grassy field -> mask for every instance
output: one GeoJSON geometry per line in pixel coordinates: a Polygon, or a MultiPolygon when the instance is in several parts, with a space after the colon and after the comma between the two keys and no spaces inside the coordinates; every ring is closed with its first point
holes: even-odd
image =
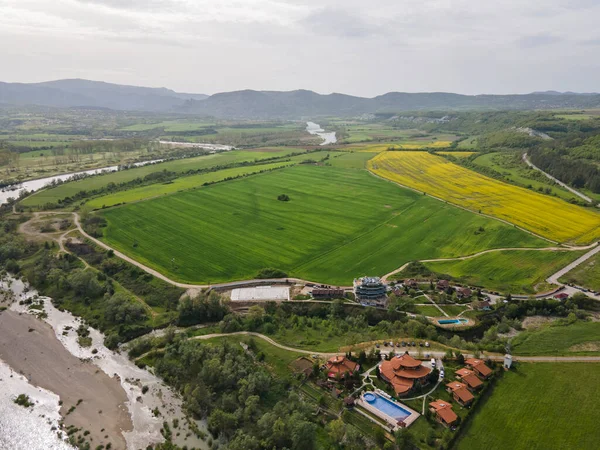
{"type": "Polygon", "coordinates": [[[443,317],[443,315],[438,308],[432,305],[431,306],[427,305],[428,306],[417,306],[415,307],[418,314],[420,314],[431,317],[443,317]]]}
{"type": "MultiPolygon", "coordinates": [[[[521,152],[516,153],[510,152],[492,152],[477,157],[473,162],[478,166],[491,169],[503,175],[505,181],[524,187],[530,187],[535,190],[544,189],[550,189],[552,193],[565,200],[576,199],[577,197],[569,191],[554,183],[542,175],[540,172],[530,168],[521,160],[521,152]]],[[[597,197],[600,201],[600,196],[597,197]]],[[[595,197],[593,193],[591,196],[595,197]]]]}
{"type": "Polygon", "coordinates": [[[538,330],[533,330],[524,332],[515,337],[512,341],[513,353],[519,355],[577,355],[600,354],[600,322],[577,322],[570,325],[555,325],[549,324],[544,326],[538,330]]]}
{"type": "Polygon", "coordinates": [[[477,154],[477,152],[462,151],[438,151],[440,152],[436,152],[436,154],[443,155],[447,155],[452,156],[458,158],[467,158],[475,154],[477,154]]]}
{"type": "Polygon", "coordinates": [[[535,364],[519,364],[516,370],[509,371],[495,388],[493,392],[464,431],[464,435],[455,448],[462,450],[482,449],[491,450],[558,450],[567,449],[590,450],[597,449],[600,441],[600,411],[597,407],[598,391],[597,387],[600,382],[600,365],[581,363],[539,363],[535,364]]]}
{"type": "Polygon", "coordinates": [[[452,163],[441,157],[424,152],[398,152],[383,152],[367,162],[369,169],[379,176],[464,207],[503,219],[550,239],[561,242],[590,243],[600,238],[600,214],[568,203],[558,199],[540,194],[492,179],[452,163]]]}
{"type": "Polygon", "coordinates": [[[360,152],[353,152],[351,153],[345,152],[331,158],[329,162],[333,167],[347,168],[358,169],[365,169],[367,161],[373,157],[374,157],[376,153],[360,152]]]}
{"type": "Polygon", "coordinates": [[[251,278],[262,268],[273,267],[287,271],[288,275],[348,286],[354,277],[367,274],[382,275],[410,260],[470,254],[483,249],[507,246],[542,247],[546,243],[515,228],[448,205],[373,177],[367,171],[302,165],[133,204],[100,212],[108,221],[104,240],[114,247],[177,280],[196,283],[210,283],[251,278]],[[290,202],[277,201],[279,194],[289,194],[290,202]]]}
{"type": "Polygon", "coordinates": [[[177,178],[172,183],[161,183],[144,186],[142,187],[94,198],[87,203],[91,208],[95,209],[144,200],[200,187],[205,183],[212,183],[222,181],[228,178],[259,173],[259,172],[281,168],[294,164],[291,160],[286,162],[282,162],[250,166],[237,167],[213,172],[177,178]]]}
{"type": "Polygon", "coordinates": [[[294,152],[294,149],[267,150],[263,151],[258,149],[250,151],[242,150],[218,153],[192,158],[174,160],[154,165],[149,165],[137,168],[92,177],[79,181],[66,183],[51,189],[39,191],[23,200],[22,204],[26,206],[36,206],[43,205],[49,202],[56,202],[61,199],[71,196],[82,190],[91,190],[104,187],[111,183],[117,184],[130,181],[136,178],[145,176],[151,173],[166,170],[180,173],[189,170],[205,169],[221,165],[279,157],[283,157],[294,152]]]}
{"type": "Polygon", "coordinates": [[[434,272],[449,275],[462,283],[477,286],[504,293],[521,294],[530,294],[540,291],[547,290],[548,286],[544,283],[545,279],[582,255],[586,251],[564,251],[560,252],[548,251],[501,251],[489,253],[465,260],[457,261],[436,262],[424,263],[428,269],[434,272]],[[538,284],[540,289],[535,290],[538,284]]]}
{"type": "Polygon", "coordinates": [[[592,257],[560,278],[560,281],[566,283],[572,283],[596,291],[600,291],[600,254],[597,254],[592,257]]]}

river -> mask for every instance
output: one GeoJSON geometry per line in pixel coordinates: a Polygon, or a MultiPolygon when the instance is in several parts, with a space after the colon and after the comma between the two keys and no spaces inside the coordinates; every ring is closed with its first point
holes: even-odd
{"type": "MultiPolygon", "coordinates": [[[[76,175],[94,175],[104,173],[119,171],[119,166],[110,166],[107,167],[84,171],[68,173],[55,176],[26,181],[0,190],[0,205],[6,203],[9,198],[18,198],[21,192],[27,191],[30,192],[34,192],[43,188],[54,181],[66,181],[76,175]]],[[[138,167],[163,161],[163,159],[157,159],[155,160],[145,161],[131,164],[135,167],[138,167]]]]}
{"type": "MultiPolygon", "coordinates": [[[[103,345],[104,337],[98,330],[89,327],[92,346],[85,348],[78,344],[76,330],[81,323],[80,319],[65,311],[60,311],[53,306],[50,298],[40,296],[20,280],[8,276],[0,282],[0,294],[4,293],[4,298],[14,299],[7,312],[1,314],[28,313],[33,314],[37,310],[18,304],[20,300],[30,299],[42,306],[47,315],[43,320],[51,326],[60,345],[78,360],[88,361],[121,385],[127,400],[125,404],[132,429],[121,432],[129,450],[135,450],[165,441],[160,431],[163,421],[171,423],[178,418],[179,428],[173,431],[173,440],[176,444],[205,450],[209,448],[206,442],[196,437],[191,431],[184,413],[181,397],[150,371],[138,367],[124,354],[110,350],[103,345]],[[156,408],[161,412],[157,418],[153,412],[156,408]],[[141,392],[144,385],[148,388],[146,393],[141,392]]],[[[55,430],[59,419],[58,390],[64,383],[60,379],[66,379],[69,369],[60,365],[56,367],[44,367],[50,377],[55,372],[59,379],[56,393],[31,384],[28,379],[14,372],[4,361],[0,360],[0,448],[4,450],[29,449],[27,450],[70,449],[57,435],[55,430]],[[21,393],[27,393],[36,405],[32,408],[26,408],[14,404],[12,400],[21,393]]],[[[30,314],[31,330],[37,328],[38,319],[30,314]]],[[[206,433],[206,422],[194,421],[200,430],[206,433]]],[[[24,359],[36,357],[30,354],[23,354],[24,359]]],[[[33,338],[35,333],[26,333],[33,338]]]]}
{"type": "Polygon", "coordinates": [[[319,145],[323,146],[325,145],[337,143],[337,138],[335,132],[326,132],[320,125],[313,122],[307,122],[306,131],[313,135],[317,135],[323,139],[323,142],[319,145]]]}

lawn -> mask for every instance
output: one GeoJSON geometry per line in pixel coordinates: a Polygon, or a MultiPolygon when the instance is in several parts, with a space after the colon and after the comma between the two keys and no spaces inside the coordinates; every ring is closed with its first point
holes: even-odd
{"type": "Polygon", "coordinates": [[[560,242],[590,243],[600,238],[600,213],[570,204],[556,198],[540,194],[490,178],[452,163],[441,157],[424,152],[398,151],[387,151],[379,154],[367,162],[370,170],[382,177],[466,208],[503,219],[552,240],[560,242]]]}
{"type": "Polygon", "coordinates": [[[598,253],[586,261],[563,276],[559,281],[566,283],[572,283],[596,291],[600,291],[600,253],[598,253]]]}
{"type": "Polygon", "coordinates": [[[443,317],[443,315],[438,308],[432,305],[431,306],[427,305],[428,306],[417,306],[415,307],[418,314],[420,314],[431,317],[443,317]]]}
{"type": "Polygon", "coordinates": [[[563,449],[596,450],[600,441],[600,411],[597,407],[598,391],[597,387],[600,382],[600,365],[583,363],[537,363],[535,364],[519,364],[516,370],[509,371],[497,385],[493,392],[464,431],[464,436],[455,447],[459,450],[481,449],[492,450],[556,450],[563,449]]]}
{"type": "Polygon", "coordinates": [[[176,280],[195,283],[208,283],[253,278],[260,269],[272,267],[286,271],[288,275],[340,285],[349,285],[354,277],[368,274],[383,275],[410,260],[470,254],[484,249],[508,246],[541,247],[546,243],[513,227],[470,213],[378,179],[365,171],[312,165],[301,165],[271,172],[107,210],[101,212],[108,222],[103,241],[176,280]],[[287,194],[291,201],[277,201],[279,194],[287,194]]]}
{"type": "Polygon", "coordinates": [[[600,322],[577,322],[570,325],[563,325],[549,324],[544,326],[540,329],[523,332],[514,338],[511,343],[513,347],[513,353],[520,355],[573,355],[600,354],[600,322]]]}
{"type": "Polygon", "coordinates": [[[428,269],[436,273],[447,274],[462,283],[504,293],[521,294],[531,294],[546,288],[545,279],[582,255],[586,251],[529,251],[502,251],[489,253],[465,260],[424,263],[428,269]],[[535,289],[538,284],[540,289],[535,289]]]}
{"type": "Polygon", "coordinates": [[[110,183],[117,184],[127,182],[139,177],[143,177],[151,173],[166,170],[180,173],[190,170],[206,169],[222,165],[286,156],[294,151],[290,149],[283,149],[276,151],[269,150],[265,151],[235,151],[216,153],[198,157],[169,161],[159,164],[140,167],[88,178],[78,181],[65,183],[57,187],[40,191],[23,200],[22,204],[26,206],[39,206],[50,202],[54,203],[61,199],[72,196],[80,191],[98,189],[106,186],[110,183]]]}

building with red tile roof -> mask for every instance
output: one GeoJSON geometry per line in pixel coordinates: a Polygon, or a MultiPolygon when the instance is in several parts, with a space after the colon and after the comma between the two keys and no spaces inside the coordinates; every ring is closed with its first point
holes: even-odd
{"type": "Polygon", "coordinates": [[[414,387],[415,383],[426,384],[428,375],[431,373],[431,369],[422,365],[421,361],[414,358],[407,353],[395,357],[390,360],[383,361],[379,367],[379,373],[384,380],[391,384],[397,395],[403,395],[407,393],[414,387]]]}
{"type": "Polygon", "coordinates": [[[480,388],[484,383],[476,376],[474,372],[466,368],[461,368],[454,373],[467,385],[470,390],[475,390],[480,388]]]}
{"type": "Polygon", "coordinates": [[[464,406],[468,406],[474,399],[473,395],[468,389],[466,384],[456,381],[454,381],[447,384],[446,385],[448,392],[452,394],[455,401],[464,406]]]}
{"type": "Polygon", "coordinates": [[[470,367],[474,370],[476,374],[485,379],[487,379],[492,373],[492,369],[485,365],[484,361],[479,359],[469,358],[465,360],[466,365],[470,367]]]}
{"type": "Polygon", "coordinates": [[[446,426],[452,425],[454,423],[458,420],[458,416],[456,414],[452,409],[452,406],[448,403],[442,400],[437,400],[429,404],[431,412],[435,414],[437,421],[446,426]]]}
{"type": "Polygon", "coordinates": [[[329,359],[325,365],[329,378],[335,378],[340,377],[346,374],[352,374],[360,369],[360,365],[357,363],[350,360],[344,356],[338,355],[329,359]]]}

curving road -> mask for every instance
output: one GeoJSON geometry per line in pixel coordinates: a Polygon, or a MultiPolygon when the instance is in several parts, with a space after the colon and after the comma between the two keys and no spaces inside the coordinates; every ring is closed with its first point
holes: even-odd
{"type": "Polygon", "coordinates": [[[540,172],[548,178],[562,187],[566,189],[575,195],[590,203],[593,203],[593,200],[589,197],[583,194],[559,180],[553,176],[547,173],[536,166],[528,159],[527,153],[524,153],[522,157],[523,161],[530,167],[540,172]]]}

